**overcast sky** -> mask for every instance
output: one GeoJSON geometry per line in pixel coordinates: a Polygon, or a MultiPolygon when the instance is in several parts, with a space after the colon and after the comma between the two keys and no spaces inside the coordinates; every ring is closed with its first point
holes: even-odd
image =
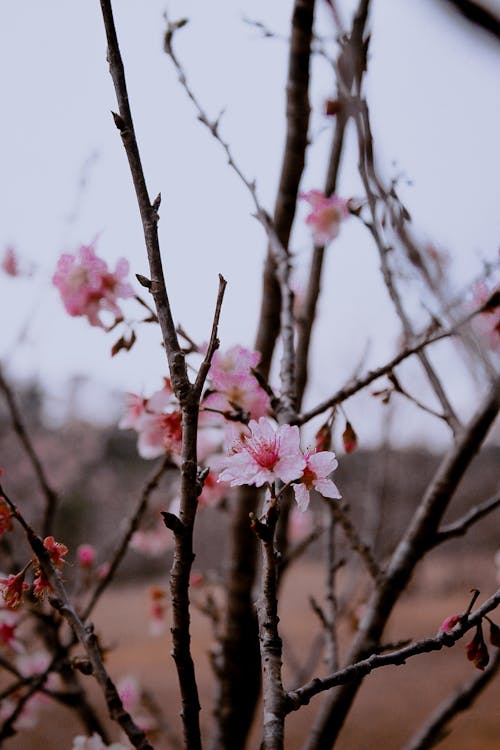
{"type": "MultiPolygon", "coordinates": [[[[97,252],[113,266],[121,255],[129,259],[132,273],[148,273],[138,211],[122,143],[109,112],[117,107],[105,57],[105,42],[98,0],[25,0],[0,4],[0,69],[3,110],[1,126],[0,251],[11,243],[26,262],[36,265],[36,276],[26,281],[0,277],[0,306],[3,323],[0,356],[12,375],[40,377],[61,407],[66,379],[75,374],[89,375],[105,388],[151,392],[166,372],[158,331],[144,326],[135,350],[110,359],[111,335],[66,315],[50,279],[59,255],[98,238],[97,252]],[[27,335],[21,347],[15,342],[28,321],[27,335]]],[[[500,46],[456,17],[439,0],[374,0],[371,21],[372,38],[367,88],[379,165],[386,178],[402,172],[412,184],[401,189],[421,238],[448,250],[454,262],[450,279],[458,290],[481,270],[483,260],[496,258],[499,243],[500,101],[498,90],[500,46]]],[[[237,342],[251,346],[254,339],[266,242],[244,188],[229,170],[220,149],[200,125],[162,48],[164,0],[114,2],[116,23],[126,70],[131,104],[150,194],[162,193],[160,237],[174,316],[197,341],[207,339],[219,272],[229,281],[220,328],[223,349],[237,342]]],[[[259,19],[279,34],[287,35],[292,2],[177,1],[167,3],[171,17],[187,16],[191,23],[177,35],[177,50],[195,90],[210,116],[225,108],[222,131],[247,175],[255,178],[262,203],[272,211],[284,137],[284,97],[287,51],[284,41],[263,38],[241,18],[259,19]]],[[[369,344],[368,366],[377,366],[395,353],[399,327],[379,278],[377,254],[361,224],[350,219],[328,253],[313,360],[316,365],[308,398],[310,405],[346,382],[369,344]]],[[[330,132],[321,107],[334,88],[327,63],[316,58],[313,67],[311,146],[302,185],[304,190],[323,186],[330,132]]],[[[345,198],[361,194],[353,144],[349,145],[337,192],[345,198]]],[[[301,206],[291,244],[297,268],[305,268],[312,248],[303,222],[307,207],[301,206]]],[[[471,383],[453,366],[447,371],[447,384],[460,411],[468,412],[471,383]]],[[[367,415],[381,410],[368,396],[351,406],[360,433],[373,441],[378,434],[367,415]]],[[[403,440],[427,440],[429,421],[412,411],[403,440]]],[[[317,32],[332,34],[329,14],[318,0],[317,32]]],[[[416,364],[407,374],[433,403],[416,364]]],[[[92,407],[105,418],[116,406],[96,397],[92,407]]],[[[434,355],[438,364],[454,356],[445,350],[434,355]]],[[[352,2],[338,2],[347,21],[352,2]]],[[[447,433],[439,426],[434,434],[437,442],[447,433]]]]}

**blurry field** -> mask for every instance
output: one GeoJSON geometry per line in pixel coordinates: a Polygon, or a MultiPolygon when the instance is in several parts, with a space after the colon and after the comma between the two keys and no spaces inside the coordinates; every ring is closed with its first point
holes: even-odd
{"type": "MultiPolygon", "coordinates": [[[[379,669],[367,678],[337,747],[341,750],[399,750],[437,703],[477,672],[465,659],[464,647],[468,637],[453,649],[413,658],[406,666],[379,669]]],[[[170,652],[169,634],[156,639],[146,634],[148,600],[147,587],[131,586],[110,592],[96,612],[95,623],[102,635],[102,642],[111,649],[108,659],[109,670],[115,679],[132,673],[154,694],[162,707],[173,731],[180,734],[176,678],[170,652]]],[[[424,567],[417,581],[401,603],[397,616],[391,621],[386,636],[388,641],[434,635],[445,616],[462,611],[469,597],[469,589],[481,580],[485,596],[496,587],[491,559],[473,561],[469,558],[458,563],[435,559],[433,565],[424,567]],[[451,579],[460,584],[453,592],[444,590],[444,580],[451,579]],[[465,570],[472,571],[473,580],[467,581],[465,570]]],[[[317,628],[317,620],[310,610],[309,595],[322,596],[323,572],[316,563],[303,563],[295,568],[286,581],[281,616],[285,648],[289,647],[296,655],[306,653],[317,628]]],[[[500,746],[500,679],[498,675],[482,695],[471,711],[460,715],[453,723],[451,736],[440,744],[441,750],[497,750],[500,746]]],[[[38,728],[5,744],[6,750],[70,750],[72,737],[81,731],[71,712],[49,704],[38,728]]],[[[198,612],[193,613],[193,653],[196,661],[202,707],[202,726],[207,735],[211,722],[212,681],[208,653],[213,643],[210,623],[198,612]]],[[[286,750],[299,749],[322,698],[316,697],[310,706],[290,716],[287,723],[286,750]]],[[[260,734],[257,727],[250,750],[259,748],[260,734]]],[[[169,747],[166,743],[154,742],[158,750],[169,747]]],[[[349,628],[345,625],[342,637],[343,642],[349,628]]]]}

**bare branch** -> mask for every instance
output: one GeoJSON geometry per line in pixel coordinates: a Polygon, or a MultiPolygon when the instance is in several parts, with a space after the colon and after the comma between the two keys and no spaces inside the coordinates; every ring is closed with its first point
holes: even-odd
{"type": "Polygon", "coordinates": [[[347,509],[339,504],[331,503],[331,512],[335,519],[341,526],[345,534],[347,540],[350,546],[360,557],[369,573],[375,582],[380,581],[383,577],[383,572],[380,568],[369,546],[362,541],[356,529],[350,519],[347,513],[347,509]]]}
{"type": "Polygon", "coordinates": [[[28,542],[37,558],[44,573],[51,585],[54,595],[50,600],[51,605],[56,609],[67,622],[74,634],[85,650],[92,668],[92,673],[101,687],[106,701],[110,717],[120,725],[133,745],[138,750],[153,750],[144,733],[135,723],[131,716],[124,708],[118,692],[105,667],[98,641],[91,623],[85,626],[72,605],[68,597],[63,583],[54,566],[41,538],[37,536],[34,531],[0,485],[0,493],[8,504],[13,515],[25,531],[28,542]]]}
{"type": "Polygon", "coordinates": [[[135,189],[141,217],[151,276],[150,292],[153,296],[171,373],[172,384],[181,404],[189,388],[189,383],[184,356],[179,344],[165,284],[158,237],[157,223],[159,219],[158,210],[158,201],[151,202],[147,187],[136,137],[128,96],[124,68],[116,32],[111,4],[111,0],[100,0],[108,47],[107,54],[110,71],[116,94],[120,115],[113,114],[115,123],[120,132],[128,160],[135,189]]]}
{"type": "Polygon", "coordinates": [[[445,647],[451,647],[470,630],[480,623],[483,617],[497,607],[500,603],[500,588],[479,608],[450,633],[441,632],[436,637],[424,639],[397,650],[382,654],[373,654],[367,658],[359,661],[323,679],[315,678],[301,688],[287,693],[287,701],[286,712],[290,713],[309,703],[311,698],[318,694],[338,685],[342,685],[362,678],[374,670],[389,665],[403,665],[410,658],[419,654],[437,651],[445,647]]]}
{"type": "Polygon", "coordinates": [[[453,5],[456,10],[469,21],[490,34],[498,40],[500,40],[500,18],[481,4],[472,0],[446,0],[449,4],[453,5]]]}
{"type": "Polygon", "coordinates": [[[465,535],[470,527],[500,507],[500,494],[497,493],[482,503],[477,505],[472,508],[465,514],[454,522],[443,527],[436,533],[433,546],[440,544],[453,538],[465,535]]]}
{"type": "Polygon", "coordinates": [[[58,496],[56,492],[52,487],[48,479],[44,468],[36,451],[18,407],[16,401],[14,394],[10,386],[4,377],[0,368],[0,389],[4,394],[10,414],[13,427],[19,439],[32,466],[41,490],[45,498],[45,508],[42,524],[43,536],[49,535],[58,502],[58,496]]]}

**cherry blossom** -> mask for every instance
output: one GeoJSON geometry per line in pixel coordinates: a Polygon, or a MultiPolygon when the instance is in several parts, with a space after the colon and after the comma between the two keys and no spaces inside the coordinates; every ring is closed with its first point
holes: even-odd
{"type": "Polygon", "coordinates": [[[152,586],[150,589],[151,605],[150,611],[151,617],[149,627],[149,631],[152,636],[159,636],[164,634],[167,630],[166,609],[166,605],[167,599],[165,590],[156,586],[152,586]]]}
{"type": "Polygon", "coordinates": [[[251,370],[257,366],[260,360],[260,354],[237,345],[224,352],[215,351],[209,373],[209,377],[213,391],[206,396],[203,402],[204,409],[211,409],[222,412],[227,411],[232,412],[238,407],[248,414],[252,419],[258,419],[269,412],[269,397],[259,384],[251,370]]]}
{"type": "Polygon", "coordinates": [[[10,609],[17,609],[23,602],[24,592],[29,589],[29,585],[24,582],[24,578],[26,569],[25,569],[16,575],[12,574],[5,578],[0,578],[0,589],[5,602],[10,609]]]}
{"type": "Polygon", "coordinates": [[[297,507],[293,507],[290,512],[288,520],[288,535],[291,542],[299,543],[305,539],[310,535],[314,527],[312,511],[301,512],[297,507]]]}
{"type": "Polygon", "coordinates": [[[149,398],[128,392],[126,399],[126,411],[119,423],[120,429],[134,429],[138,434],[138,451],[140,456],[146,459],[153,459],[166,454],[180,455],[182,440],[182,417],[177,400],[174,395],[168,378],[164,378],[164,386],[149,398]]]}
{"type": "Polygon", "coordinates": [[[45,595],[53,591],[52,585],[49,580],[46,576],[42,569],[39,568],[37,571],[37,575],[33,581],[33,593],[39,600],[43,599],[45,595]]]}
{"type": "Polygon", "coordinates": [[[49,554],[51,560],[54,566],[61,569],[63,563],[65,562],[64,557],[68,552],[68,547],[62,543],[56,542],[53,536],[49,536],[44,539],[43,544],[49,554]]]}
{"type": "Polygon", "coordinates": [[[249,431],[233,444],[231,453],[225,460],[225,467],[218,477],[220,481],[228,482],[232,486],[247,484],[261,486],[267,482],[273,482],[278,479],[286,483],[290,482],[300,477],[306,465],[305,459],[301,452],[299,443],[300,439],[298,427],[285,424],[275,428],[268,419],[261,417],[258,422],[251,420],[249,424],[249,431]]]}
{"type": "Polygon", "coordinates": [[[306,219],[306,223],[311,227],[314,243],[317,245],[324,245],[337,237],[339,232],[341,221],[347,217],[349,213],[348,208],[348,201],[335,195],[328,198],[321,191],[315,190],[312,190],[300,196],[309,203],[312,209],[306,219]]]}
{"type": "Polygon", "coordinates": [[[0,266],[5,273],[10,276],[15,277],[20,275],[19,264],[18,260],[17,255],[13,247],[8,246],[5,251],[2,259],[0,263],[0,266]]]}
{"type": "Polygon", "coordinates": [[[161,519],[153,527],[146,529],[141,529],[133,533],[130,543],[130,548],[151,557],[157,557],[173,547],[174,541],[172,533],[165,525],[161,519]]]}
{"type": "Polygon", "coordinates": [[[3,598],[0,602],[0,646],[19,653],[25,649],[22,644],[17,638],[16,631],[19,621],[19,613],[16,612],[6,607],[3,598]]]}
{"type": "Polygon", "coordinates": [[[337,468],[338,462],[333,452],[329,451],[321,451],[313,453],[306,452],[304,455],[306,465],[303,470],[302,476],[293,485],[297,505],[300,511],[304,512],[308,508],[310,497],[310,490],[314,489],[325,497],[333,499],[340,499],[341,495],[338,489],[332,480],[327,477],[337,468]]]}
{"type": "Polygon", "coordinates": [[[110,312],[117,318],[122,318],[122,311],[117,302],[118,298],[127,298],[132,297],[134,293],[131,286],[125,280],[129,270],[128,262],[122,258],[117,262],[114,272],[110,272],[105,261],[96,256],[93,245],[80,247],[76,254],[63,254],[59,259],[56,270],[52,280],[54,285],[59,289],[66,311],[72,316],[86,316],[91,326],[106,327],[100,317],[101,312],[110,312]]]}

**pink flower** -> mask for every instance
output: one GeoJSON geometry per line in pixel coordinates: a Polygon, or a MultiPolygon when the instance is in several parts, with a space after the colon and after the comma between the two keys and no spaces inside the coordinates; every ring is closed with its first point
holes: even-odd
{"type": "Polygon", "coordinates": [[[129,271],[128,262],[123,258],[118,261],[114,272],[110,272],[105,261],[97,257],[94,251],[94,246],[81,246],[76,254],[63,254],[59,260],[52,281],[59,290],[66,310],[72,316],[86,316],[91,326],[105,327],[99,315],[106,310],[118,318],[122,318],[122,312],[117,302],[117,298],[127,298],[133,296],[133,291],[130,285],[124,281],[129,271]]]}
{"type": "Polygon", "coordinates": [[[61,569],[63,563],[66,562],[63,558],[68,552],[67,546],[62,543],[56,542],[53,536],[49,536],[44,539],[44,546],[48,552],[51,560],[54,566],[61,569]]]}
{"type": "Polygon", "coordinates": [[[11,609],[17,609],[23,602],[24,592],[30,587],[24,582],[25,570],[16,575],[11,574],[6,578],[0,578],[0,587],[2,595],[7,605],[11,609]]]}
{"type": "Polygon", "coordinates": [[[80,565],[85,568],[89,568],[93,566],[95,562],[96,556],[96,550],[92,545],[88,544],[81,544],[77,549],[77,558],[80,565]]]}
{"type": "Polygon", "coordinates": [[[336,499],[340,499],[341,495],[338,489],[331,479],[327,477],[337,468],[338,464],[334,453],[329,451],[321,451],[311,454],[307,452],[304,455],[306,465],[298,482],[293,484],[296,502],[300,511],[304,512],[308,507],[310,498],[309,494],[311,489],[314,489],[325,497],[336,499]]]}
{"type": "Polygon", "coordinates": [[[321,192],[317,190],[312,190],[300,196],[309,203],[312,209],[306,219],[306,223],[311,227],[313,238],[316,245],[324,245],[336,238],[339,232],[341,221],[348,216],[348,201],[335,195],[328,198],[321,192]]]}
{"type": "Polygon", "coordinates": [[[290,541],[295,543],[299,543],[308,537],[312,532],[314,527],[312,511],[301,512],[297,507],[293,507],[290,512],[288,522],[288,533],[290,541]]]}
{"type": "Polygon", "coordinates": [[[180,454],[182,441],[182,416],[180,411],[174,411],[166,414],[146,414],[141,421],[139,427],[138,450],[140,456],[146,459],[152,459],[168,453],[180,454]]]}
{"type": "Polygon", "coordinates": [[[44,598],[46,594],[53,592],[53,587],[49,580],[46,576],[42,569],[38,569],[37,575],[33,581],[33,593],[40,601],[44,598]]]}
{"type": "Polygon", "coordinates": [[[18,652],[22,652],[23,646],[16,636],[16,630],[19,619],[19,614],[3,606],[3,600],[0,604],[0,646],[18,652]]]}
{"type": "Polygon", "coordinates": [[[141,419],[145,413],[147,400],[141,396],[131,393],[127,393],[125,397],[126,401],[126,411],[124,415],[121,419],[118,425],[120,429],[136,429],[139,424],[141,419]]]}
{"type": "Polygon", "coordinates": [[[214,355],[209,374],[210,381],[215,392],[211,393],[204,399],[203,406],[208,409],[213,409],[219,411],[233,411],[238,407],[249,414],[251,418],[258,419],[269,412],[269,396],[261,387],[252,373],[251,368],[256,368],[260,360],[260,354],[237,345],[223,353],[216,351],[214,355]]]}
{"type": "Polygon", "coordinates": [[[261,417],[258,422],[251,420],[249,424],[250,435],[245,434],[233,444],[231,454],[225,460],[226,467],[219,476],[220,481],[228,482],[232,486],[247,484],[261,486],[267,482],[274,482],[277,478],[286,483],[298,478],[306,466],[306,462],[300,450],[298,426],[282,425],[275,429],[269,420],[261,417]]]}
{"type": "Polygon", "coordinates": [[[157,557],[161,555],[166,551],[174,546],[174,541],[172,533],[164,524],[160,519],[153,528],[139,530],[134,533],[130,542],[130,547],[135,550],[145,555],[152,557],[157,557]]]}
{"type": "Polygon", "coordinates": [[[8,246],[5,251],[4,256],[0,264],[3,271],[8,275],[14,277],[20,275],[18,259],[15,251],[13,247],[8,246]]]}
{"type": "Polygon", "coordinates": [[[164,634],[167,628],[166,610],[167,600],[165,589],[155,586],[150,587],[151,605],[151,610],[150,608],[151,617],[149,631],[152,636],[158,636],[164,634]]]}

